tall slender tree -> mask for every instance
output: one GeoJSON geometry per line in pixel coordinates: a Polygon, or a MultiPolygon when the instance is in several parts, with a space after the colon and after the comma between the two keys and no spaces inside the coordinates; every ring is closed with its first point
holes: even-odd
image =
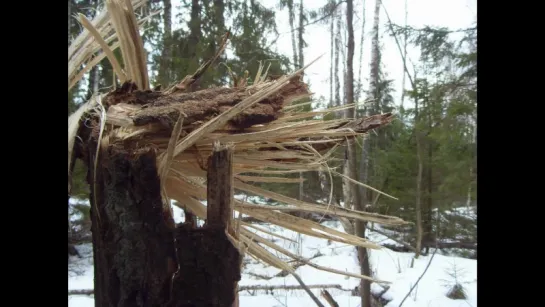
{"type": "Polygon", "coordinates": [[[157,80],[159,84],[166,87],[172,81],[170,77],[172,58],[172,50],[173,46],[172,35],[172,5],[171,0],[163,0],[163,33],[162,48],[159,63],[158,76],[157,80]]]}

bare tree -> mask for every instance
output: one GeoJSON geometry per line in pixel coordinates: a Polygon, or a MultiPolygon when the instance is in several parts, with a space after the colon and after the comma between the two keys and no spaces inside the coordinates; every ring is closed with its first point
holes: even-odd
{"type": "Polygon", "coordinates": [[[362,8],[362,23],[360,41],[359,65],[358,74],[358,83],[359,89],[358,87],[356,102],[360,99],[362,91],[363,91],[362,84],[362,77],[361,79],[362,72],[363,52],[365,32],[366,15],[365,17],[366,12],[365,8],[366,4],[366,0],[363,0],[362,8]]]}
{"type": "Polygon", "coordinates": [[[299,18],[298,39],[298,44],[299,52],[298,56],[299,64],[299,68],[305,67],[304,66],[304,55],[303,51],[304,45],[304,41],[303,37],[304,33],[304,19],[305,21],[304,15],[303,0],[300,0],[299,9],[299,18]]]}
{"type": "Polygon", "coordinates": [[[172,9],[171,0],[163,0],[163,25],[164,29],[163,36],[163,48],[161,52],[161,56],[159,64],[158,75],[158,79],[159,83],[165,87],[169,85],[170,79],[170,75],[172,52],[172,18],[171,11],[172,9]]]}
{"type": "MultiPolygon", "coordinates": [[[[304,46],[304,41],[303,37],[304,33],[304,17],[303,0],[300,0],[299,7],[299,17],[298,40],[298,47],[299,53],[298,51],[299,68],[304,67],[304,54],[303,50],[304,46]]],[[[299,174],[300,183],[299,184],[299,199],[302,200],[304,192],[304,176],[302,171],[299,174]]],[[[305,75],[302,73],[302,77],[305,75]]],[[[292,1],[294,0],[289,0],[292,1]]]]}
{"type": "Polygon", "coordinates": [[[335,43],[334,45],[335,38],[334,31],[335,19],[333,14],[330,21],[330,75],[330,94],[329,105],[332,106],[334,105],[333,97],[334,71],[334,65],[335,43]]]}
{"type": "MultiPolygon", "coordinates": [[[[354,75],[353,62],[355,47],[353,21],[354,10],[353,5],[353,0],[348,0],[346,8],[347,40],[346,68],[345,81],[345,96],[347,104],[354,104],[354,75]]],[[[366,199],[365,195],[360,195],[358,187],[352,182],[345,180],[343,181],[345,206],[352,207],[357,210],[365,210],[366,199]]],[[[348,177],[358,181],[357,170],[357,155],[355,139],[349,139],[345,153],[344,173],[348,177]]],[[[370,281],[361,279],[361,307],[371,307],[370,281]]],[[[367,250],[358,246],[358,256],[361,268],[361,273],[370,277],[370,268],[367,250]]],[[[365,237],[365,223],[356,220],[355,227],[355,234],[361,237],[365,237]]],[[[355,108],[350,108],[345,110],[345,118],[355,118],[355,108]]]]}
{"type": "MultiPolygon", "coordinates": [[[[416,181],[416,198],[415,202],[416,224],[416,245],[415,258],[418,259],[420,255],[421,251],[422,243],[422,235],[423,231],[422,222],[421,194],[422,186],[423,162],[422,151],[421,136],[420,138],[419,123],[420,116],[419,107],[419,100],[417,94],[418,93],[414,93],[415,112],[414,123],[414,131],[416,142],[416,151],[418,163],[418,171],[416,181]]],[[[416,73],[415,75],[415,81],[416,79],[416,73]]]]}
{"type": "Polygon", "coordinates": [[[335,46],[335,103],[336,107],[341,105],[340,90],[339,63],[339,57],[341,50],[341,17],[339,13],[337,11],[336,16],[336,23],[335,46]]]}
{"type": "Polygon", "coordinates": [[[293,65],[295,69],[299,63],[297,49],[295,34],[294,24],[295,18],[293,3],[293,0],[286,0],[286,4],[288,8],[289,16],[289,22],[291,35],[293,54],[293,65]]]}
{"type": "MultiPolygon", "coordinates": [[[[402,79],[402,83],[401,88],[402,86],[401,99],[400,107],[402,111],[404,107],[405,92],[405,88],[406,76],[407,72],[404,69],[404,71],[402,79]]],[[[403,52],[402,59],[405,63],[405,61],[407,54],[407,31],[404,32],[403,45],[403,52]]],[[[405,0],[405,19],[404,23],[406,28],[408,24],[408,2],[409,1],[405,0]]]]}

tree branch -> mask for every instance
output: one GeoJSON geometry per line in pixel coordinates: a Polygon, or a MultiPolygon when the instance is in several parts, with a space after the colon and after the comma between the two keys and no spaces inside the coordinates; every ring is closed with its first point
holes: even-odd
{"type": "Polygon", "coordinates": [[[433,259],[437,251],[437,249],[435,249],[425,269],[418,279],[417,279],[416,283],[412,286],[410,290],[403,299],[400,304],[399,307],[403,307],[402,306],[404,302],[408,297],[416,286],[417,286],[419,282],[427,271],[430,266],[433,259]]]}
{"type": "Polygon", "coordinates": [[[301,26],[289,31],[278,34],[281,35],[287,34],[292,32],[297,31],[301,28],[318,23],[328,18],[333,16],[333,14],[336,10],[339,5],[346,2],[347,1],[343,0],[335,4],[331,10],[330,11],[330,12],[315,20],[311,22],[309,22],[301,26]]]}

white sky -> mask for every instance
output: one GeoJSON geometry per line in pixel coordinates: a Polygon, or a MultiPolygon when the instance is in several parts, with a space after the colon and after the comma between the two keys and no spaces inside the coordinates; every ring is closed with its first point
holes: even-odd
{"type": "MultiPolygon", "coordinates": [[[[476,21],[477,11],[476,0],[407,0],[408,10],[408,25],[418,29],[425,26],[444,27],[454,30],[472,27],[476,21]]],[[[305,62],[309,62],[324,53],[320,60],[307,69],[305,76],[309,82],[311,91],[315,93],[315,98],[322,96],[329,99],[330,42],[329,23],[324,24],[314,24],[306,27],[304,38],[308,46],[304,50],[305,62]]],[[[354,59],[354,72],[357,78],[358,68],[362,66],[362,81],[365,89],[367,88],[371,50],[370,34],[372,26],[375,0],[354,0],[355,17],[354,21],[355,41],[356,47],[354,59]],[[365,2],[365,13],[366,17],[363,56],[362,63],[359,63],[359,57],[363,4],[365,2]]],[[[394,39],[388,35],[387,18],[384,10],[381,6],[379,32],[382,51],[382,63],[388,78],[394,80],[395,93],[393,95],[397,106],[400,102],[403,67],[401,57],[394,39]]],[[[276,44],[277,52],[286,55],[291,60],[293,55],[287,8],[281,12],[278,8],[279,0],[259,0],[264,6],[275,9],[277,26],[280,36],[276,44]]],[[[393,23],[400,25],[405,25],[405,0],[382,0],[393,23]]],[[[321,7],[326,2],[322,0],[304,0],[305,9],[315,9],[321,7]]],[[[173,14],[174,28],[180,25],[176,17],[179,10],[180,1],[173,0],[173,14]]],[[[413,48],[408,47],[408,57],[416,64],[418,60],[419,52],[413,48]]],[[[343,15],[345,4],[341,4],[343,15]]],[[[408,79],[406,80],[406,89],[409,85],[408,79]]],[[[270,42],[276,37],[270,37],[270,42]]],[[[299,4],[299,0],[293,1],[299,4]]]]}

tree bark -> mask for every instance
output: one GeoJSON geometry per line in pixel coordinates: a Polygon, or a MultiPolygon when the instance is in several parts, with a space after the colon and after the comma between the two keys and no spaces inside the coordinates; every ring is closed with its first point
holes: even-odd
{"type": "Polygon", "coordinates": [[[193,223],[183,224],[176,228],[169,207],[162,198],[155,151],[151,148],[134,148],[129,144],[120,143],[113,137],[109,137],[109,145],[102,141],[96,169],[94,165],[98,132],[98,127],[90,131],[84,125],[79,136],[87,134],[87,149],[88,181],[91,186],[91,210],[95,280],[94,284],[95,306],[135,307],[228,306],[238,306],[236,291],[240,275],[241,254],[228,237],[230,219],[232,214],[233,181],[231,164],[232,152],[215,151],[208,165],[208,226],[195,229],[193,223]]]}
{"type": "Polygon", "coordinates": [[[233,211],[233,173],[232,169],[233,155],[233,147],[221,147],[217,144],[212,155],[208,160],[207,185],[207,221],[205,226],[201,228],[193,228],[191,223],[181,224],[176,230],[177,255],[180,267],[173,279],[173,289],[183,289],[183,291],[174,291],[171,301],[166,307],[215,306],[221,306],[230,307],[238,304],[237,284],[241,277],[240,271],[242,256],[228,237],[228,233],[233,234],[231,223],[233,211]]]}
{"type": "MultiPolygon", "coordinates": [[[[345,89],[346,103],[350,104],[354,103],[354,76],[353,61],[355,48],[353,22],[353,16],[354,12],[353,5],[353,0],[348,0],[346,9],[348,42],[347,41],[346,72],[345,89]]],[[[367,198],[365,193],[360,195],[360,191],[354,183],[345,181],[344,185],[346,190],[345,207],[347,202],[353,206],[355,210],[364,211],[367,203],[367,198]]],[[[357,154],[355,140],[353,138],[348,140],[347,144],[345,170],[345,174],[354,180],[358,180],[357,169],[357,154]]],[[[358,256],[362,275],[371,276],[368,252],[366,248],[358,247],[358,256]]],[[[361,294],[361,307],[371,307],[371,300],[370,281],[362,279],[360,284],[361,294]]],[[[360,221],[355,221],[355,234],[365,239],[365,234],[366,226],[364,222],[360,221]]],[[[345,109],[345,118],[355,118],[355,112],[354,108],[345,109]]]]}
{"type": "MultiPolygon", "coordinates": [[[[378,36],[379,24],[380,0],[376,0],[374,13],[373,26],[373,34],[371,56],[369,94],[375,101],[372,105],[377,107],[373,111],[371,106],[365,106],[365,115],[370,116],[372,112],[378,112],[378,91],[379,71],[380,60],[378,36]]],[[[364,183],[368,183],[369,173],[369,157],[371,150],[369,135],[364,138],[362,152],[360,170],[360,181],[364,183]]],[[[362,279],[360,283],[361,307],[371,307],[371,299],[370,282],[362,279]]],[[[362,247],[358,248],[361,271],[363,275],[371,276],[368,250],[362,247]]],[[[360,192],[360,205],[357,209],[362,211],[366,211],[367,200],[369,196],[366,188],[360,186],[354,188],[360,192]]],[[[365,237],[366,225],[361,221],[356,223],[356,234],[361,237],[365,237]]],[[[350,22],[348,27],[353,27],[350,22]]],[[[350,40],[350,30],[349,32],[349,42],[350,40]]],[[[353,40],[353,30],[352,32],[352,42],[353,40]]],[[[352,6],[351,2],[349,5],[352,6]]]]}
{"type": "Polygon", "coordinates": [[[303,0],[300,0],[299,7],[299,18],[298,39],[298,47],[299,51],[298,55],[299,67],[300,68],[304,67],[304,55],[303,51],[304,47],[304,41],[303,37],[304,33],[304,22],[305,18],[304,17],[303,0]]]}
{"type": "Polygon", "coordinates": [[[360,41],[359,63],[358,74],[358,83],[357,81],[358,86],[357,95],[355,101],[359,101],[362,96],[363,89],[362,84],[362,77],[361,79],[362,71],[363,55],[365,31],[365,27],[366,19],[365,15],[366,11],[366,2],[367,1],[363,0],[362,9],[362,23],[360,41]]]}
{"type": "Polygon", "coordinates": [[[340,88],[339,65],[339,58],[341,50],[341,14],[337,12],[336,15],[336,24],[335,47],[335,57],[334,61],[335,71],[335,106],[340,106],[341,104],[340,88]]]}
{"type": "Polygon", "coordinates": [[[158,79],[159,84],[166,88],[171,81],[170,79],[170,75],[172,56],[172,7],[171,0],[163,0],[163,24],[164,28],[163,37],[163,48],[161,52],[161,57],[159,62],[158,79]]]}
{"type": "Polygon", "coordinates": [[[295,17],[293,4],[293,0],[288,0],[287,2],[289,17],[289,23],[291,35],[293,54],[293,65],[296,69],[299,64],[297,49],[296,44],[295,32],[294,23],[295,17]]]}
{"type": "Polygon", "coordinates": [[[423,161],[422,154],[420,133],[418,128],[419,122],[419,108],[418,98],[415,98],[415,120],[414,127],[416,142],[416,151],[418,163],[418,171],[416,181],[416,198],[415,202],[416,222],[416,248],[415,257],[417,260],[421,253],[422,237],[423,230],[422,225],[421,193],[422,180],[423,170],[423,161]]]}
{"type": "Polygon", "coordinates": [[[187,75],[193,73],[199,67],[199,63],[197,55],[197,51],[198,45],[201,39],[201,5],[199,0],[191,0],[191,4],[190,19],[188,25],[189,29],[189,33],[187,41],[183,43],[179,44],[180,51],[180,55],[184,58],[191,59],[195,59],[189,63],[185,71],[173,71],[173,78],[181,80],[187,75]]]}
{"type": "MultiPolygon", "coordinates": [[[[298,64],[299,68],[304,67],[304,51],[303,53],[304,45],[303,35],[304,33],[304,19],[303,0],[300,0],[299,9],[299,17],[298,40],[298,59],[299,63],[298,64]]],[[[304,173],[300,171],[299,176],[300,180],[299,187],[299,200],[303,200],[304,194],[304,173]]],[[[303,78],[304,75],[304,71],[300,77],[303,78]]],[[[289,0],[292,1],[294,0],[289,0]]]]}
{"type": "MultiPolygon", "coordinates": [[[[406,78],[407,73],[404,69],[402,80],[401,89],[402,87],[400,108],[402,112],[400,112],[402,117],[404,113],[405,88],[406,78]]],[[[407,31],[404,31],[403,44],[403,50],[402,59],[404,63],[404,68],[405,66],[405,61],[407,54],[407,44],[408,36],[407,31]]],[[[408,0],[405,0],[405,13],[404,26],[406,29],[408,25],[407,20],[408,22],[408,0]]]]}
{"type": "MultiPolygon", "coordinates": [[[[429,136],[427,139],[428,150],[428,154],[427,183],[427,202],[425,211],[424,234],[424,241],[429,242],[434,241],[432,214],[433,206],[433,141],[429,136]]],[[[426,106],[428,110],[428,134],[432,132],[433,126],[432,120],[433,120],[432,116],[433,106],[430,105],[431,102],[429,98],[426,98],[426,106]]],[[[428,244],[425,248],[425,253],[428,254],[430,247],[428,244]]]]}
{"type": "Polygon", "coordinates": [[[329,82],[330,90],[329,103],[329,107],[333,107],[334,105],[333,95],[334,73],[334,57],[335,51],[334,44],[335,38],[334,31],[335,17],[334,12],[332,12],[332,16],[330,18],[330,73],[329,82]]]}
{"type": "Polygon", "coordinates": [[[94,130],[88,141],[88,181],[91,186],[91,213],[93,238],[95,306],[99,307],[110,306],[114,307],[163,306],[169,299],[172,276],[177,267],[172,231],[174,224],[169,212],[163,210],[164,204],[161,196],[160,181],[157,173],[155,152],[151,149],[128,149],[113,145],[100,149],[96,171],[94,166],[98,129],[94,130]]]}

